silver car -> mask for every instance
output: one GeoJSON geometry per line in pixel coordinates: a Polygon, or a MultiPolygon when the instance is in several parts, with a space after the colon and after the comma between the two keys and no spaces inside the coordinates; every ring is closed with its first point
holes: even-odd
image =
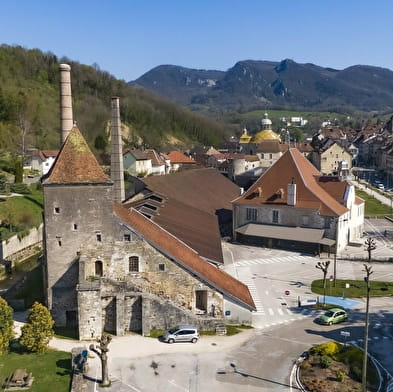
{"type": "Polygon", "coordinates": [[[190,342],[195,343],[199,340],[199,336],[198,327],[191,325],[179,325],[171,329],[166,332],[163,337],[163,341],[167,342],[171,344],[175,342],[190,342]]]}

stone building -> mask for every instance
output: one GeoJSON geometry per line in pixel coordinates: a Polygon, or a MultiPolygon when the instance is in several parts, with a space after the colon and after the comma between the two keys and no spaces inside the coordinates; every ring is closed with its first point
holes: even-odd
{"type": "Polygon", "coordinates": [[[333,176],[323,176],[296,148],[291,148],[248,189],[243,195],[233,201],[233,234],[236,239],[241,242],[272,247],[295,249],[311,252],[329,251],[341,252],[349,242],[359,241],[363,234],[364,208],[364,201],[355,196],[354,186],[349,182],[333,176]]]}
{"type": "MultiPolygon", "coordinates": [[[[138,331],[145,335],[153,328],[165,329],[180,323],[195,323],[202,329],[214,329],[217,323],[230,322],[251,323],[251,312],[256,308],[247,286],[232,277],[200,255],[197,251],[144,214],[131,207],[122,206],[122,176],[116,175],[109,178],[98,163],[78,128],[74,127],[64,134],[64,141],[56,160],[48,174],[43,178],[44,200],[44,211],[45,287],[48,306],[57,326],[78,327],[80,339],[95,339],[105,331],[119,335],[129,331],[138,331]]],[[[117,153],[112,148],[112,158],[122,161],[121,146],[117,146],[117,153]]],[[[115,119],[112,106],[112,123],[120,123],[120,118],[115,119]]],[[[112,125],[112,133],[116,130],[112,125]]]]}

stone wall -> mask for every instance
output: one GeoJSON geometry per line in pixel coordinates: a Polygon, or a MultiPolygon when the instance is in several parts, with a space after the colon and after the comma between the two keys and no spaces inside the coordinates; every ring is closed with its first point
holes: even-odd
{"type": "Polygon", "coordinates": [[[42,248],[43,230],[43,223],[38,228],[34,228],[30,229],[29,234],[19,239],[17,235],[15,235],[7,240],[0,241],[0,259],[5,259],[15,261],[28,255],[34,252],[33,248],[37,247],[42,248]]]}

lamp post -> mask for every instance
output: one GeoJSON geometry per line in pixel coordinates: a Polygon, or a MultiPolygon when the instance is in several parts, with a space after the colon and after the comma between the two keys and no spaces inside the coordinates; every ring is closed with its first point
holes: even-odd
{"type": "Polygon", "coordinates": [[[318,261],[316,266],[314,266],[318,269],[321,269],[323,273],[323,284],[324,294],[324,298],[323,303],[324,301],[324,308],[326,304],[326,279],[328,268],[330,264],[330,262],[328,259],[327,261],[319,262],[318,261]]]}
{"type": "Polygon", "coordinates": [[[369,277],[373,272],[371,266],[364,264],[366,275],[364,279],[367,285],[367,290],[366,309],[365,322],[364,345],[364,356],[363,361],[362,384],[362,388],[363,392],[367,392],[367,376],[368,342],[368,337],[369,315],[369,308],[370,286],[370,282],[369,277]]]}

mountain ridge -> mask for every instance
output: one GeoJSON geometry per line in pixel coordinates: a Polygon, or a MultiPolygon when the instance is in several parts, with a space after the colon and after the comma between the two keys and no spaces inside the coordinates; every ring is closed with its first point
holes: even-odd
{"type": "Polygon", "coordinates": [[[239,61],[226,71],[193,69],[174,65],[159,65],[128,84],[144,88],[193,110],[224,111],[264,108],[330,110],[340,108],[341,110],[384,111],[393,109],[393,71],[387,68],[367,65],[353,65],[341,70],[309,63],[298,63],[290,59],[279,61],[247,60],[239,61]]]}

